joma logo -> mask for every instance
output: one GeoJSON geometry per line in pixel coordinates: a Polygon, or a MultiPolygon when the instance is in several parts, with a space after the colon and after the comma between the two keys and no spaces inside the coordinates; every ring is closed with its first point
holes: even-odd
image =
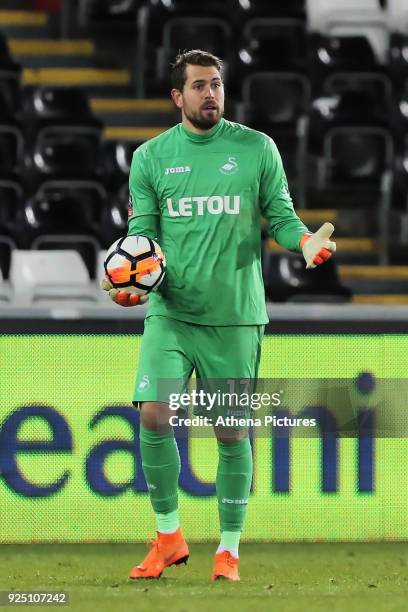
{"type": "Polygon", "coordinates": [[[165,175],[182,173],[191,172],[191,167],[189,166],[179,166],[175,167],[169,167],[165,168],[165,175]]]}

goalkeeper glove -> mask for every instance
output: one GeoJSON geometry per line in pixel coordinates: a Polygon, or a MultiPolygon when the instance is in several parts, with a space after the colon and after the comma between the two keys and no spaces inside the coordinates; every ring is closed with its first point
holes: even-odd
{"type": "Polygon", "coordinates": [[[116,303],[122,306],[127,307],[139,305],[145,304],[148,299],[148,295],[141,296],[136,294],[130,293],[127,291],[114,288],[112,284],[107,277],[102,279],[100,284],[101,288],[109,293],[110,298],[116,303]]]}
{"type": "Polygon", "coordinates": [[[300,246],[302,249],[303,255],[306,262],[306,268],[314,268],[328,260],[336,250],[336,243],[328,240],[334,231],[334,227],[331,223],[326,222],[313,234],[308,233],[304,234],[300,241],[300,246]]]}

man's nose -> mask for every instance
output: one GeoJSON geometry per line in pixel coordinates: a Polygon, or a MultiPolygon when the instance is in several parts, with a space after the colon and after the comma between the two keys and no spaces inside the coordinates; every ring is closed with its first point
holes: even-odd
{"type": "Polygon", "coordinates": [[[215,97],[215,93],[211,85],[206,89],[205,95],[206,99],[208,97],[212,98],[215,97]]]}

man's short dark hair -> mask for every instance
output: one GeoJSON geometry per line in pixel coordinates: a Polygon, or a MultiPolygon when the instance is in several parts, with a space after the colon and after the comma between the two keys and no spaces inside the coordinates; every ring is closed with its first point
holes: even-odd
{"type": "Polygon", "coordinates": [[[175,62],[172,66],[172,86],[182,92],[187,78],[186,73],[186,69],[187,65],[206,66],[214,66],[219,72],[222,80],[223,76],[223,63],[221,59],[209,52],[204,51],[197,49],[185,51],[177,56],[175,62]]]}

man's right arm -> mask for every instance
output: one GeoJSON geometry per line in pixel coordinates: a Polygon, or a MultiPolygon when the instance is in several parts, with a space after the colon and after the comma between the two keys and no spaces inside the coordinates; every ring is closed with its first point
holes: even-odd
{"type": "MultiPolygon", "coordinates": [[[[160,223],[160,216],[157,198],[150,179],[147,163],[145,146],[143,145],[135,151],[133,155],[129,178],[129,200],[128,231],[127,235],[144,235],[157,241],[158,238],[160,223]]],[[[123,290],[115,289],[106,277],[101,282],[102,289],[109,292],[110,298],[116,303],[122,306],[127,307],[145,303],[149,297],[131,294],[123,290]]]]}
{"type": "Polygon", "coordinates": [[[128,235],[142,235],[157,240],[160,226],[160,215],[157,197],[153,187],[148,166],[147,154],[145,145],[141,145],[134,153],[133,155],[129,178],[129,204],[128,235]]]}

